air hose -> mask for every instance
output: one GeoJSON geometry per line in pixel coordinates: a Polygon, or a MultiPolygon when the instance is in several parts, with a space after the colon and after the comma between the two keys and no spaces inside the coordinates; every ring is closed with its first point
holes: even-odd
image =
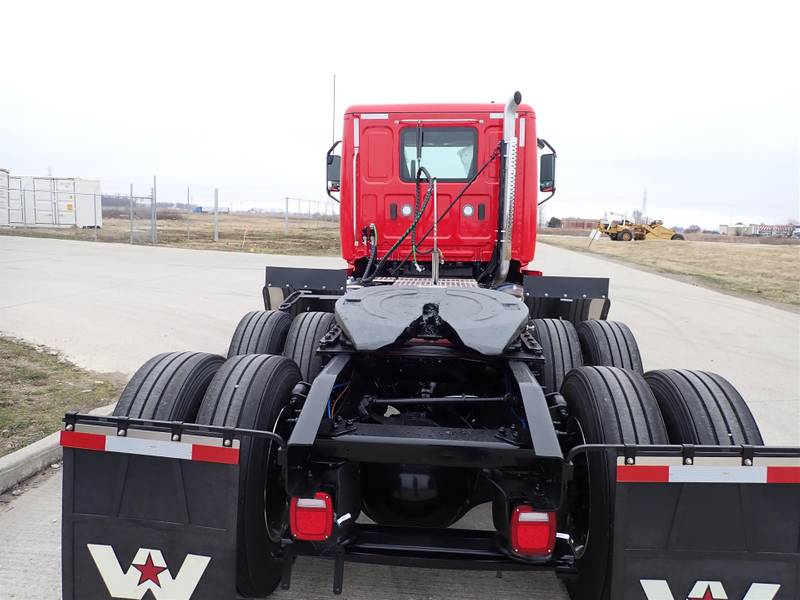
{"type": "Polygon", "coordinates": [[[368,262],[364,271],[364,277],[368,276],[372,267],[377,256],[378,238],[378,234],[376,225],[374,223],[370,223],[370,228],[372,231],[372,236],[371,234],[372,242],[368,262]]]}
{"type": "Polygon", "coordinates": [[[432,196],[433,190],[433,182],[428,171],[423,167],[419,167],[416,175],[417,179],[421,173],[425,174],[429,184],[421,206],[419,212],[415,215],[414,219],[408,228],[398,239],[380,260],[371,274],[366,274],[359,280],[362,284],[371,282],[381,271],[389,257],[416,228],[432,196]]]}
{"type": "MultiPolygon", "coordinates": [[[[421,163],[422,159],[421,155],[423,142],[423,131],[418,123],[416,133],[416,164],[418,168],[415,175],[415,197],[414,212],[415,220],[420,210],[420,185],[421,181],[419,176],[422,169],[421,163]]],[[[414,227],[411,233],[411,247],[413,259],[413,263],[417,271],[420,272],[423,270],[419,265],[417,259],[417,236],[416,227],[414,227]]],[[[430,177],[426,169],[427,178],[430,183],[430,177]]]]}

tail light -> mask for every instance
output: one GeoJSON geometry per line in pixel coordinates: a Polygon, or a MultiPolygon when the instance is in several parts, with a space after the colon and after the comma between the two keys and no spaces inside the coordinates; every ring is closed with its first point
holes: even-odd
{"type": "Polygon", "coordinates": [[[529,505],[518,505],[513,510],[510,529],[511,547],[514,552],[526,556],[548,556],[554,551],[557,525],[555,512],[536,511],[529,505]]]}
{"type": "Polygon", "coordinates": [[[324,541],[331,535],[333,526],[333,504],[331,496],[322,492],[317,492],[313,498],[304,498],[292,497],[290,505],[290,525],[293,537],[298,540],[313,541],[324,541]]]}

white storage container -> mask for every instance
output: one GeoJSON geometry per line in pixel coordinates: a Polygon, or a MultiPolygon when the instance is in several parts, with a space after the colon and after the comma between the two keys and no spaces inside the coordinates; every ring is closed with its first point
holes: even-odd
{"type": "Polygon", "coordinates": [[[25,221],[24,217],[25,213],[25,208],[23,203],[22,188],[22,184],[21,177],[12,177],[9,177],[9,225],[24,225],[25,221]]]}
{"type": "MultiPolygon", "coordinates": [[[[73,178],[24,177],[9,177],[7,207],[5,211],[7,223],[0,214],[0,225],[37,226],[48,227],[72,227],[93,228],[102,226],[102,195],[99,181],[73,178]]],[[[2,212],[2,197],[0,197],[0,212],[2,212]]]]}
{"type": "Polygon", "coordinates": [[[75,207],[75,222],[78,227],[94,227],[98,228],[102,227],[102,195],[100,182],[96,180],[74,179],[75,207]]]}

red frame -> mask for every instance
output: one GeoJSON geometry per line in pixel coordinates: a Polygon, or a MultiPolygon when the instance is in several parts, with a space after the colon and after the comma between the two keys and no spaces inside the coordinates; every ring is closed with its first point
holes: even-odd
{"type": "MultiPolygon", "coordinates": [[[[342,256],[351,268],[355,261],[368,255],[368,250],[362,241],[362,230],[374,222],[379,232],[378,256],[382,256],[411,223],[412,217],[402,217],[400,208],[406,203],[413,205],[414,183],[400,179],[400,133],[403,128],[416,126],[418,120],[423,127],[475,127],[477,131],[477,168],[484,164],[501,138],[503,104],[420,104],[400,105],[352,105],[345,111],[342,144],[342,155],[340,225],[342,256]],[[397,219],[391,219],[389,207],[393,203],[397,205],[397,219]]],[[[496,159],[474,183],[467,193],[439,224],[439,246],[446,261],[487,262],[492,254],[496,235],[500,160],[496,159]],[[485,203],[486,216],[482,221],[477,218],[477,203],[485,203]],[[472,218],[462,215],[464,204],[473,204],[472,218]]],[[[533,260],[536,237],[538,183],[538,158],[535,113],[529,105],[523,104],[518,107],[517,130],[518,150],[512,257],[524,269],[533,260]]],[[[438,186],[439,213],[466,184],[462,182],[440,182],[438,186]]],[[[433,208],[431,202],[416,231],[424,233],[433,222],[433,208]]],[[[405,240],[391,258],[401,260],[411,249],[410,238],[405,240]]],[[[432,236],[420,246],[424,249],[431,248],[432,236]]],[[[419,259],[430,261],[429,255],[419,259]]]]}

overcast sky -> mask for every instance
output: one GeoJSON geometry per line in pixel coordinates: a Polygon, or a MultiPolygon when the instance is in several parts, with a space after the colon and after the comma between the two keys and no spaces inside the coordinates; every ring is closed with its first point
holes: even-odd
{"type": "Polygon", "coordinates": [[[161,199],[183,200],[187,184],[202,204],[219,185],[224,203],[243,206],[277,201],[285,196],[324,200],[324,154],[331,142],[331,75],[337,73],[337,115],[350,103],[433,101],[504,101],[516,89],[536,110],[540,134],[559,150],[558,193],[548,206],[547,215],[599,217],[606,211],[626,212],[638,208],[647,187],[649,215],[671,224],[714,226],[729,222],[780,222],[800,217],[798,194],[799,16],[795,2],[668,1],[650,2],[371,2],[111,2],[13,0],[2,4],[0,47],[0,165],[16,174],[74,176],[102,180],[105,191],[125,191],[132,181],[143,191],[157,173],[161,199]]]}

